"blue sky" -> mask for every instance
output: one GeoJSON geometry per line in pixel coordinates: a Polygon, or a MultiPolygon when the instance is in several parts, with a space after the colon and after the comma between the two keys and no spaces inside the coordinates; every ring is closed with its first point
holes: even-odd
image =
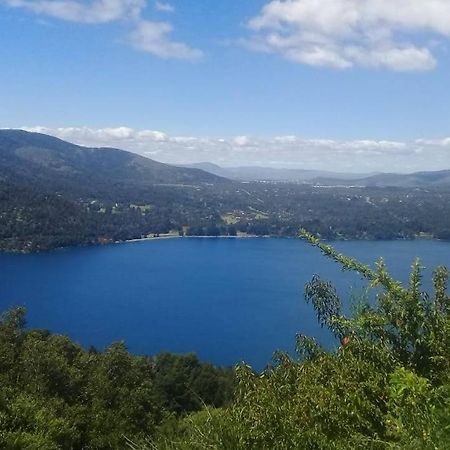
{"type": "Polygon", "coordinates": [[[0,127],[44,127],[45,131],[87,144],[118,145],[170,162],[205,159],[227,165],[246,164],[320,166],[322,158],[337,158],[340,170],[380,169],[392,155],[393,143],[407,145],[415,153],[396,155],[392,160],[402,171],[450,165],[447,142],[450,131],[450,60],[448,51],[450,38],[450,3],[446,0],[435,0],[431,10],[424,0],[399,0],[395,10],[388,5],[396,2],[366,0],[249,0],[245,1],[173,0],[169,3],[141,0],[0,0],[0,127]],[[346,146],[358,151],[371,150],[355,160],[336,152],[336,146],[346,146]],[[154,131],[166,137],[146,140],[137,135],[143,131],[154,131]],[[190,144],[180,140],[163,146],[164,138],[191,137],[190,144]],[[314,151],[320,158],[315,159],[304,150],[310,141],[317,146],[314,151]],[[403,159],[415,156],[407,168],[403,159]],[[264,154],[262,147],[271,147],[271,153],[264,154]],[[275,148],[284,146],[279,156],[275,148]],[[430,151],[437,157],[430,162],[430,151]],[[377,159],[376,152],[385,152],[377,159]]]}

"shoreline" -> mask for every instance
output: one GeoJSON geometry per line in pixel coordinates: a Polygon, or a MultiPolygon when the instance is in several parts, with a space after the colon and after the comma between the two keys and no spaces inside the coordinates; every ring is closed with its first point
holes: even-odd
{"type": "MultiPolygon", "coordinates": [[[[283,236],[261,235],[249,235],[227,236],[182,236],[172,234],[168,235],[164,235],[147,237],[124,240],[116,241],[89,243],[81,243],[77,245],[71,245],[51,248],[30,250],[26,249],[1,249],[0,253],[7,254],[21,254],[25,255],[49,252],[65,250],[73,248],[80,248],[97,247],[130,243],[134,243],[148,241],[175,239],[257,239],[299,239],[299,236],[283,236]]],[[[377,239],[323,239],[323,242],[329,243],[344,242],[384,242],[407,241],[411,242],[414,241],[450,242],[450,240],[432,237],[433,238],[416,236],[413,238],[377,239]]]]}
{"type": "Polygon", "coordinates": [[[268,238],[273,237],[268,235],[261,236],[255,235],[250,235],[228,236],[190,236],[168,235],[161,235],[159,236],[130,239],[129,240],[119,241],[112,242],[111,244],[117,244],[134,243],[138,242],[158,240],[171,239],[237,239],[260,238],[268,238]]]}
{"type": "Polygon", "coordinates": [[[118,244],[131,243],[138,242],[155,240],[170,239],[176,239],[181,237],[182,236],[172,235],[161,235],[163,236],[146,237],[142,238],[138,238],[120,241],[116,241],[111,243],[112,244],[118,244]]]}

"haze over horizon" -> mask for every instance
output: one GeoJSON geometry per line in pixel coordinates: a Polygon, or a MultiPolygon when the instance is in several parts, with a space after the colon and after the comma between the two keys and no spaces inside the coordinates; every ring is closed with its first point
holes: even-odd
{"type": "Polygon", "coordinates": [[[439,140],[417,139],[411,142],[358,140],[352,141],[340,141],[328,139],[305,139],[295,136],[277,136],[273,138],[258,138],[246,136],[240,136],[228,138],[210,138],[187,136],[170,136],[163,132],[151,130],[136,130],[126,127],[108,128],[95,130],[87,127],[52,128],[40,126],[28,127],[18,127],[26,131],[47,134],[80,145],[91,147],[110,147],[130,151],[160,162],[176,165],[211,163],[225,168],[240,167],[261,167],[277,169],[297,169],[362,174],[378,172],[383,173],[409,173],[450,169],[450,138],[439,140]]]}
{"type": "Polygon", "coordinates": [[[448,89],[450,25],[450,3],[446,0],[400,0],[396,2],[373,0],[325,0],[319,4],[314,0],[250,0],[246,2],[215,2],[212,7],[193,0],[161,2],[146,0],[0,0],[1,74],[0,128],[19,128],[46,133],[83,145],[116,147],[135,152],[159,161],[174,164],[209,162],[224,166],[255,166],[355,172],[410,172],[450,168],[450,93],[448,89]]]}

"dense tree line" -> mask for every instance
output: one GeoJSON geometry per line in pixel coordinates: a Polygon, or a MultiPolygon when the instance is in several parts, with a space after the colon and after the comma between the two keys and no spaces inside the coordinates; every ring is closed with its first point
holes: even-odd
{"type": "Polygon", "coordinates": [[[135,190],[124,186],[111,197],[77,197],[46,193],[0,181],[0,249],[31,251],[74,245],[88,245],[133,239],[174,231],[181,235],[200,236],[234,236],[240,233],[254,235],[295,236],[299,224],[326,239],[413,239],[419,237],[450,239],[450,190],[440,189],[360,188],[327,188],[281,183],[232,183],[219,185],[185,186],[154,186],[135,190]]]}
{"type": "Polygon", "coordinates": [[[0,448],[9,450],[96,449],[122,449],[126,447],[126,438],[138,440],[154,436],[159,428],[190,412],[200,410],[206,405],[222,406],[230,400],[233,389],[233,375],[231,370],[221,369],[199,361],[195,355],[184,355],[162,354],[155,357],[142,357],[129,354],[123,343],[116,343],[101,352],[94,349],[84,350],[66,337],[55,335],[43,330],[28,330],[24,328],[24,310],[19,308],[5,313],[0,322],[0,448]]]}

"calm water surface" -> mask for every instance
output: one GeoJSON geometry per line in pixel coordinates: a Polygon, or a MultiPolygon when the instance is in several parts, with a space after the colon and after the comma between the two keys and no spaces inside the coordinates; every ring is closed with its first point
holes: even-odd
{"type": "MultiPolygon", "coordinates": [[[[317,325],[313,310],[303,300],[304,285],[315,273],[334,281],[342,293],[359,292],[360,279],[348,273],[342,273],[337,265],[321,256],[318,250],[297,239],[181,239],[150,241],[101,247],[68,249],[32,255],[0,254],[0,310],[15,305],[25,305],[28,310],[28,324],[33,327],[47,328],[58,333],[66,334],[85,346],[94,345],[101,348],[114,341],[125,340],[131,352],[152,354],[164,351],[198,353],[201,358],[222,365],[229,365],[244,360],[261,369],[269,361],[275,349],[292,350],[296,333],[300,332],[315,336],[330,345],[331,339],[317,325]]],[[[408,269],[415,256],[420,256],[428,269],[440,264],[450,265],[450,243],[433,241],[396,241],[392,242],[341,242],[334,244],[338,250],[368,263],[383,255],[396,277],[407,280],[408,269]]]]}

